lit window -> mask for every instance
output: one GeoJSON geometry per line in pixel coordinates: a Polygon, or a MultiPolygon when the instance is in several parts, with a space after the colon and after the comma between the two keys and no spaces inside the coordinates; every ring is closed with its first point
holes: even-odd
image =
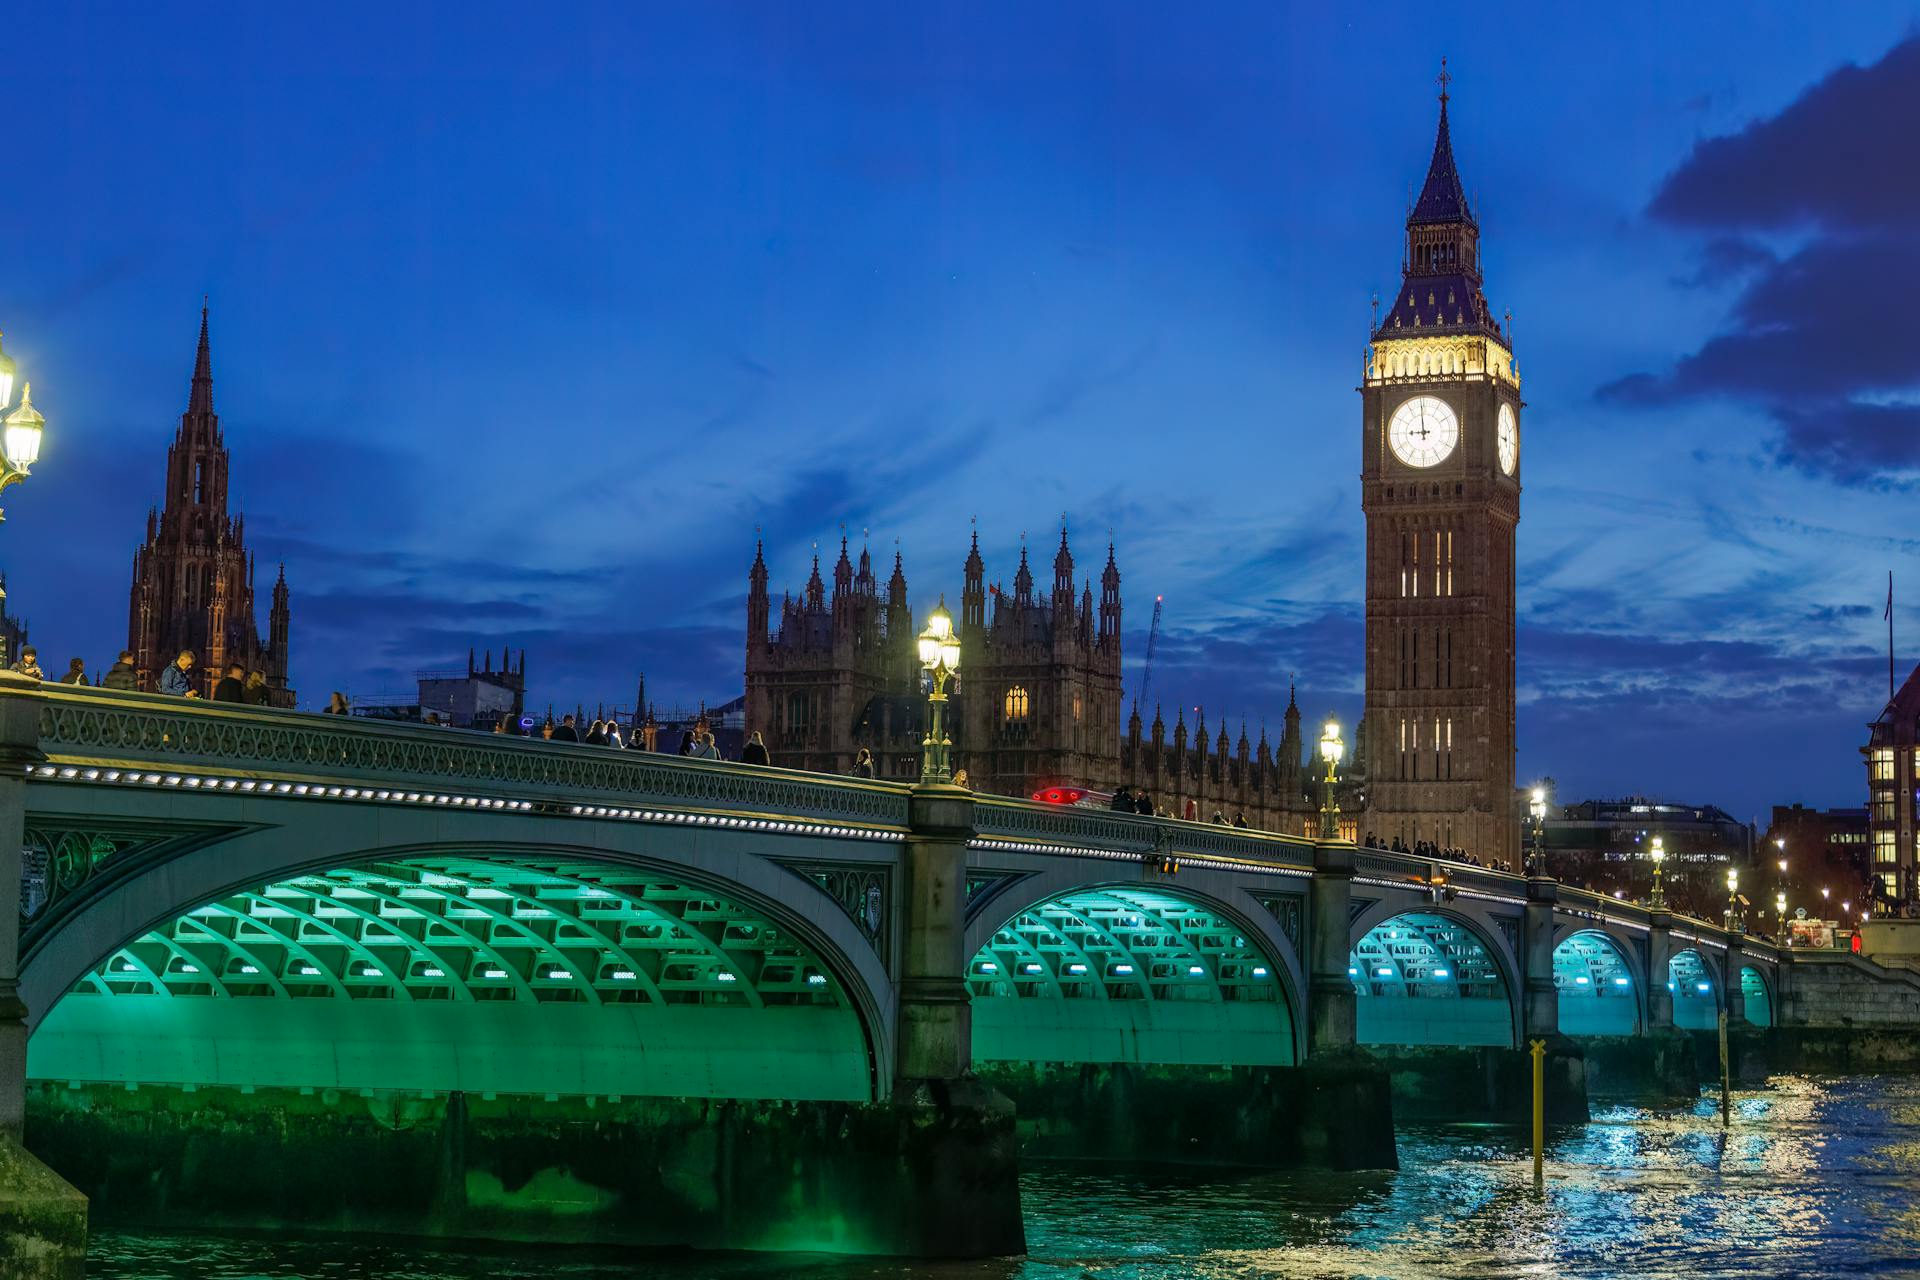
{"type": "Polygon", "coordinates": [[[1024,725],[1029,717],[1030,705],[1028,692],[1022,686],[1014,686],[1008,689],[1004,699],[1004,720],[1009,725],[1024,725]]]}
{"type": "Polygon", "coordinates": [[[1870,782],[1895,782],[1895,752],[1889,748],[1876,748],[1870,752],[1870,782]]]}
{"type": "Polygon", "coordinates": [[[1877,864],[1897,864],[1897,833],[1892,830],[1877,830],[1873,833],[1873,861],[1877,864]]]}

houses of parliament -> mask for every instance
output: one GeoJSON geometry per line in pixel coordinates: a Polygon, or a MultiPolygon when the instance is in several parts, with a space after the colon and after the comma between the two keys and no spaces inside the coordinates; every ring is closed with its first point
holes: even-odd
{"type": "MultiPolygon", "coordinates": [[[[1304,756],[1300,711],[1290,702],[1279,743],[1270,743],[1263,729],[1256,749],[1243,726],[1236,746],[1222,721],[1216,740],[1200,712],[1191,736],[1182,710],[1170,733],[1157,707],[1148,730],[1137,707],[1122,717],[1120,573],[1111,544],[1097,582],[1077,578],[1070,537],[1064,528],[1054,556],[1051,591],[1040,593],[1024,546],[1009,589],[1000,580],[989,584],[976,533],[963,560],[956,626],[964,659],[950,714],[955,766],[978,791],[1028,798],[1065,785],[1109,792],[1123,785],[1144,791],[1171,813],[1221,814],[1264,829],[1304,834],[1316,818],[1319,798],[1304,756]]],[[[903,559],[898,552],[883,594],[866,549],[854,561],[844,538],[828,589],[817,558],[799,599],[784,592],[775,618],[763,548],[757,548],[749,576],[746,694],[747,727],[762,732],[773,765],[846,774],[863,748],[873,754],[876,777],[917,779],[926,709],[903,559]]]]}
{"type": "MultiPolygon", "coordinates": [[[[1485,859],[1520,860],[1515,804],[1515,534],[1519,516],[1522,397],[1510,326],[1495,316],[1484,295],[1479,227],[1453,158],[1445,75],[1428,175],[1406,217],[1399,290],[1377,319],[1362,357],[1361,505],[1365,523],[1365,711],[1337,792],[1345,834],[1469,849],[1485,859]]],[[[979,791],[1030,797],[1065,782],[1101,792],[1132,785],[1175,816],[1242,818],[1254,828],[1303,834],[1312,829],[1322,797],[1298,708],[1290,698],[1277,744],[1197,712],[1190,736],[1183,708],[1169,731],[1160,708],[1123,708],[1120,574],[1110,545],[1095,599],[1092,581],[1080,578],[1063,528],[1050,592],[1039,595],[1024,548],[1009,591],[987,585],[977,537],[964,562],[957,625],[964,658],[954,714],[954,764],[979,791]]],[[[775,617],[764,556],[758,549],[750,572],[746,656],[747,728],[762,732],[775,765],[845,773],[865,747],[881,777],[916,778],[924,707],[903,563],[898,553],[883,594],[865,549],[854,565],[844,539],[829,593],[816,562],[801,597],[785,596],[775,617]]]]}

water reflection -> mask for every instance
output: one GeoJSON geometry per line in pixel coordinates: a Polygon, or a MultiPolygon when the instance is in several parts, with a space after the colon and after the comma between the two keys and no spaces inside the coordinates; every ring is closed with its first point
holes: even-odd
{"type": "Polygon", "coordinates": [[[101,1236],[89,1276],[153,1280],[285,1278],[303,1280],[520,1280],[643,1276],[667,1280],[1266,1280],[1299,1277],[1738,1277],[1892,1275],[1920,1272],[1920,1080],[1862,1078],[1824,1081],[1779,1079],[1769,1089],[1736,1093],[1732,1130],[1720,1130],[1717,1093],[1690,1109],[1597,1108],[1593,1122],[1558,1133],[1550,1146],[1548,1186],[1536,1193],[1523,1134],[1497,1127],[1417,1127],[1400,1137],[1401,1171],[1395,1174],[1207,1175],[1161,1169],[1106,1170],[1062,1165],[1031,1169],[1022,1180],[1032,1254],[1025,1260],[936,1265],[828,1257],[654,1256],[539,1249],[464,1252],[411,1245],[258,1237],[101,1236]]]}

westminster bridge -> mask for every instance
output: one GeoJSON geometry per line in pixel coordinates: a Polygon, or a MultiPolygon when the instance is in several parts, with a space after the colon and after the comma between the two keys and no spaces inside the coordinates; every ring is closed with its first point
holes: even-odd
{"type": "Polygon", "coordinates": [[[1370,1167],[1394,1162],[1387,1076],[1463,1053],[1508,1103],[1526,1041],[1553,1045],[1558,1108],[1584,1113],[1583,1045],[1686,1042],[1688,1029],[1820,1023],[1836,974],[1886,986],[1891,1020],[1920,1021],[1920,983],[1849,956],[1783,953],[1764,940],[1555,883],[1364,847],[898,784],[0,678],[0,872],[23,886],[1,942],[0,1120],[61,1176],[0,1143],[0,1227],[59,1241],[85,1190],[99,1218],[962,1256],[1021,1251],[1016,1152],[1370,1167]]]}

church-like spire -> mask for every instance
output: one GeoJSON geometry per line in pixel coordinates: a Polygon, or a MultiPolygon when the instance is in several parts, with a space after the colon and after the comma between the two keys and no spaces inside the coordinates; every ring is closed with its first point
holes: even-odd
{"type": "Polygon", "coordinates": [[[1451,80],[1443,58],[1439,80],[1441,85],[1439,122],[1429,171],[1419,197],[1409,215],[1409,225],[1460,222],[1470,223],[1474,221],[1463,185],[1458,174],[1452,149],[1447,108],[1450,96],[1446,89],[1451,80]]]}
{"type": "Polygon", "coordinates": [[[189,415],[209,414],[213,411],[209,331],[209,309],[203,300],[202,321],[199,332],[195,366],[190,389],[189,415]]]}

